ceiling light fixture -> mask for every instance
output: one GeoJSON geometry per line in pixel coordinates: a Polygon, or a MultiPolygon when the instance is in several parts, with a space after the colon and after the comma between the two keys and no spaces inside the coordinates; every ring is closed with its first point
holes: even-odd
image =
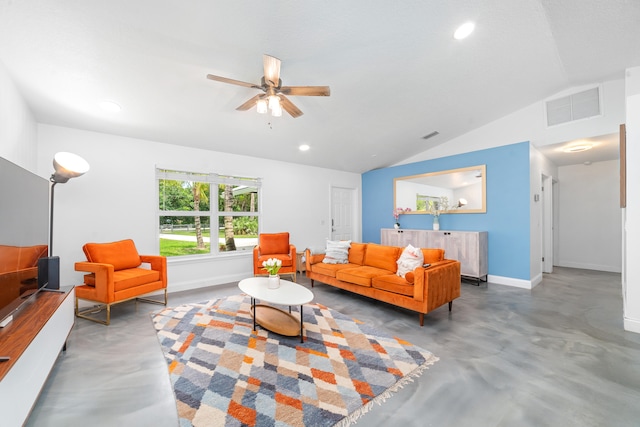
{"type": "Polygon", "coordinates": [[[468,22],[463,24],[459,27],[457,29],[454,33],[454,38],[458,40],[461,40],[467,37],[474,31],[475,25],[473,22],[468,22]]]}
{"type": "Polygon", "coordinates": [[[575,153],[589,150],[594,147],[590,144],[577,144],[579,145],[568,146],[570,147],[566,147],[562,150],[566,153],[575,153]]]}
{"type": "Polygon", "coordinates": [[[99,103],[100,108],[110,113],[117,113],[121,111],[122,109],[120,105],[113,101],[107,100],[106,100],[99,103]]]}
{"type": "Polygon", "coordinates": [[[311,147],[307,144],[303,144],[299,146],[299,150],[302,151],[308,151],[310,148],[311,147]]]}
{"type": "Polygon", "coordinates": [[[277,117],[281,117],[282,115],[282,108],[278,100],[278,103],[274,105],[274,106],[271,110],[271,112],[272,116],[277,117]]]}
{"type": "Polygon", "coordinates": [[[267,113],[268,109],[268,107],[267,100],[263,99],[259,99],[256,103],[258,113],[263,114],[267,113]]]}
{"type": "Polygon", "coordinates": [[[272,116],[277,117],[281,117],[283,108],[282,107],[281,100],[279,96],[274,94],[275,93],[272,89],[271,92],[272,94],[264,98],[258,99],[256,102],[256,107],[259,114],[265,114],[270,109],[272,116]]]}

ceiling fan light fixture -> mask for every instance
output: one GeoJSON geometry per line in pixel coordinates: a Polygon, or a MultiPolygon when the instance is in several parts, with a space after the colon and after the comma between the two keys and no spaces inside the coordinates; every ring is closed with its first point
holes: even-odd
{"type": "Polygon", "coordinates": [[[268,109],[268,105],[266,100],[264,99],[259,99],[256,103],[257,111],[258,113],[263,114],[267,113],[268,109]]]}
{"type": "Polygon", "coordinates": [[[271,111],[272,116],[277,117],[281,117],[282,115],[282,110],[283,110],[279,102],[278,102],[271,111]]]}
{"type": "Polygon", "coordinates": [[[281,108],[280,102],[280,98],[276,95],[271,95],[273,96],[269,96],[268,105],[269,109],[273,111],[274,110],[277,108],[281,108]]]}

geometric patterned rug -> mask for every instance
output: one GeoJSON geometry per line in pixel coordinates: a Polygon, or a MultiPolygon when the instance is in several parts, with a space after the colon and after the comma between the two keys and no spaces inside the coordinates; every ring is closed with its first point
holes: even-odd
{"type": "MultiPolygon", "coordinates": [[[[402,386],[420,375],[439,359],[431,353],[316,303],[306,304],[304,310],[305,342],[300,344],[300,337],[285,337],[260,328],[254,332],[248,295],[238,295],[205,302],[164,309],[153,316],[153,323],[166,359],[177,403],[181,427],[230,426],[346,426],[352,424],[375,403],[380,404],[402,386]]],[[[299,314],[293,306],[292,313],[299,314]]]]}

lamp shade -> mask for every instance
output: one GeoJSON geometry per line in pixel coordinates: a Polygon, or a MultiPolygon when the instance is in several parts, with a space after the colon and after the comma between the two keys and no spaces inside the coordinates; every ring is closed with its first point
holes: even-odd
{"type": "Polygon", "coordinates": [[[263,99],[259,99],[256,103],[257,108],[257,112],[261,114],[265,114],[268,111],[267,100],[263,99]]]}
{"type": "Polygon", "coordinates": [[[277,117],[281,117],[282,115],[282,108],[280,104],[277,104],[272,110],[272,116],[277,117]]]}
{"type": "Polygon", "coordinates": [[[90,167],[87,161],[75,154],[67,152],[59,152],[54,155],[53,163],[54,171],[50,179],[53,183],[66,183],[69,179],[80,176],[87,172],[90,167]]]}
{"type": "Polygon", "coordinates": [[[269,109],[273,110],[280,107],[280,99],[277,95],[273,95],[268,97],[268,105],[269,109]]]}

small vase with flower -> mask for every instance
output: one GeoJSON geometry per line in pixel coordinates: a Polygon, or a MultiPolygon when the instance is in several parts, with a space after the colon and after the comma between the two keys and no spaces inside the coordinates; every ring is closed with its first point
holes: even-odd
{"type": "Polygon", "coordinates": [[[433,230],[437,231],[440,229],[439,218],[440,215],[447,212],[449,208],[448,199],[446,196],[443,196],[438,198],[428,200],[427,205],[427,210],[429,214],[433,215],[433,230]]]}
{"type": "Polygon", "coordinates": [[[279,288],[280,284],[280,278],[278,272],[282,265],[282,260],[275,258],[270,258],[262,263],[263,269],[265,269],[269,274],[267,287],[270,289],[275,289],[279,288]]]}
{"type": "Polygon", "coordinates": [[[398,207],[393,209],[393,215],[395,220],[394,227],[396,229],[400,229],[399,216],[406,213],[410,212],[412,210],[409,208],[404,208],[398,207]]]}

